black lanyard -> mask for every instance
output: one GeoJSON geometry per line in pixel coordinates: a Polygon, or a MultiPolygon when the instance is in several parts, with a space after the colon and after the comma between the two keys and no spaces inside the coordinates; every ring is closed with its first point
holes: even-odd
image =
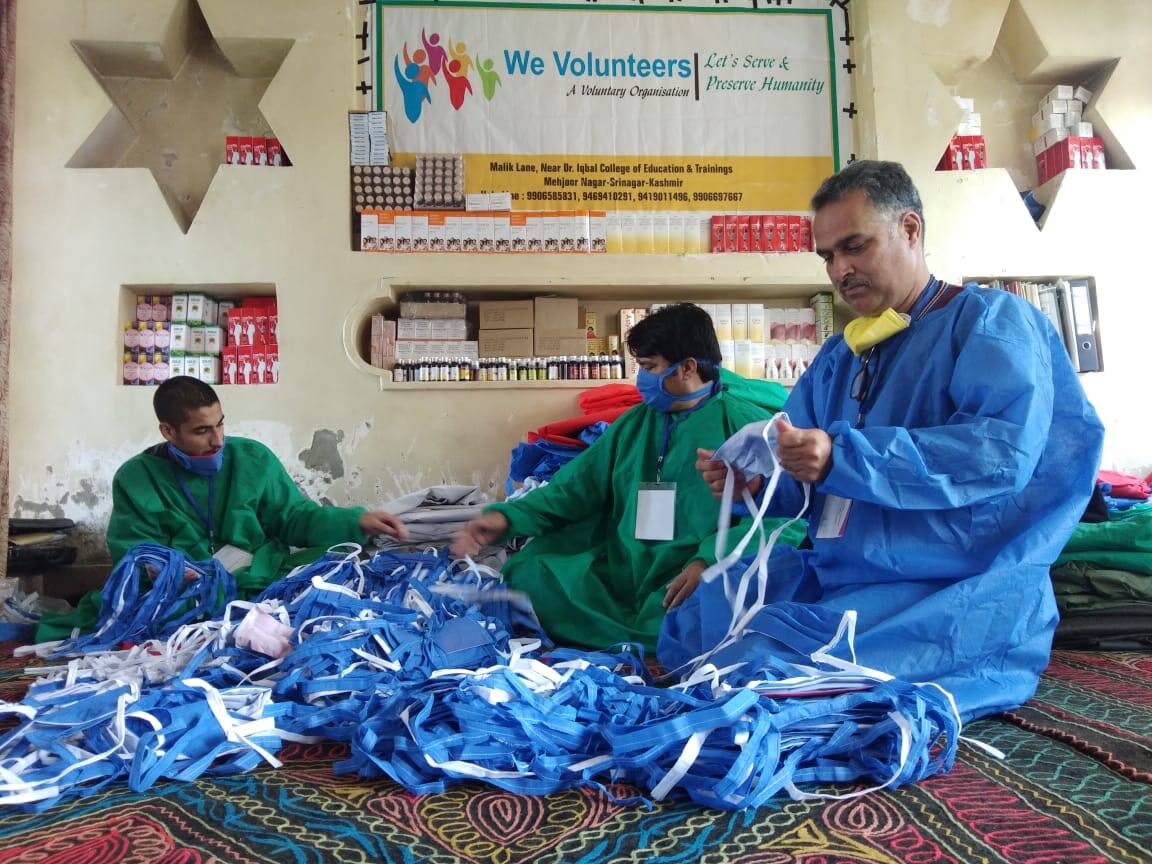
{"type": "Polygon", "coordinates": [[[202,509],[182,479],[177,472],[176,480],[184,495],[207,529],[210,548],[210,554],[214,555],[216,551],[214,539],[214,524],[213,520],[215,491],[215,475],[209,476],[208,508],[206,512],[202,509]]]}

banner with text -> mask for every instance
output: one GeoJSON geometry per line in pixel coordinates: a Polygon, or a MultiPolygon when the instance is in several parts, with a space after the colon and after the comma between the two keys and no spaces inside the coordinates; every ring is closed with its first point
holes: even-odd
{"type": "Polygon", "coordinates": [[[780,7],[598,4],[527,4],[515,9],[481,3],[423,3],[406,0],[380,0],[372,29],[375,103],[389,112],[393,154],[464,153],[466,192],[511,191],[516,209],[698,210],[760,212],[802,211],[819,182],[842,165],[850,148],[851,117],[837,94],[847,91],[836,52],[848,19],[825,2],[780,7]]]}

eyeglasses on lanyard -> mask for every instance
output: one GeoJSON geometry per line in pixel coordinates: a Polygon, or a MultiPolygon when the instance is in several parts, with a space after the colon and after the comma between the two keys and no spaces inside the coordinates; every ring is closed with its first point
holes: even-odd
{"type": "Polygon", "coordinates": [[[877,346],[871,346],[860,356],[861,364],[852,381],[850,394],[852,399],[858,402],[859,409],[856,427],[862,426],[866,415],[867,402],[871,387],[879,372],[879,359],[872,365],[872,360],[877,346]]]}

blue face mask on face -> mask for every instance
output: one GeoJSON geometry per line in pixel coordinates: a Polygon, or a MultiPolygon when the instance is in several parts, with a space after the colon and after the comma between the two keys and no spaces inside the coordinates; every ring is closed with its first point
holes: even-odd
{"type": "Polygon", "coordinates": [[[699,390],[687,395],[678,395],[667,392],[664,387],[664,380],[674,374],[681,365],[682,360],[670,365],[664,372],[658,374],[642,369],[637,372],[636,386],[644,402],[654,410],[666,413],[671,411],[673,403],[690,401],[704,397],[712,391],[714,382],[710,382],[699,390]]]}
{"type": "Polygon", "coordinates": [[[216,453],[206,457],[193,457],[181,450],[171,443],[168,444],[168,451],[175,461],[187,470],[199,476],[210,477],[218,473],[222,466],[225,445],[225,441],[216,453]]]}

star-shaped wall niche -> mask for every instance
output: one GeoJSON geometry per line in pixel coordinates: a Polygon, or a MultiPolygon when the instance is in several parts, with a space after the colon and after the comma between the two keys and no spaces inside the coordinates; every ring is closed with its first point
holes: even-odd
{"type": "Polygon", "coordinates": [[[223,160],[225,139],[229,135],[276,137],[257,106],[294,43],[289,39],[216,39],[196,0],[175,0],[169,22],[156,42],[75,41],[74,48],[112,101],[112,107],[67,164],[73,168],[149,168],[182,231],[187,233],[223,160]]]}
{"type": "MultiPolygon", "coordinates": [[[[1040,99],[1056,84],[1084,85],[1096,95],[1083,116],[1094,125],[1094,134],[1104,140],[1110,169],[1131,169],[1134,162],[1124,142],[1138,140],[1113,122],[1110,83],[1123,48],[1097,34],[1070,28],[1055,10],[1051,2],[1041,6],[1038,0],[999,0],[970,6],[971,20],[954,23],[959,26],[978,22],[984,30],[967,34],[969,46],[993,36],[992,50],[968,55],[953,45],[937,45],[928,60],[938,80],[958,95],[977,97],[976,110],[982,114],[991,166],[1005,168],[1019,191],[1030,190],[1047,209],[1036,225],[1043,228],[1058,199],[1058,193],[1069,172],[1064,172],[1039,186],[1030,136],[1031,114],[1038,108],[1040,99]],[[1053,22],[1063,22],[1063,26],[1053,27],[1053,22]],[[1071,31],[1080,37],[1066,35],[1071,31]]],[[[949,105],[942,109],[946,130],[962,119],[958,108],[949,105]]]]}

